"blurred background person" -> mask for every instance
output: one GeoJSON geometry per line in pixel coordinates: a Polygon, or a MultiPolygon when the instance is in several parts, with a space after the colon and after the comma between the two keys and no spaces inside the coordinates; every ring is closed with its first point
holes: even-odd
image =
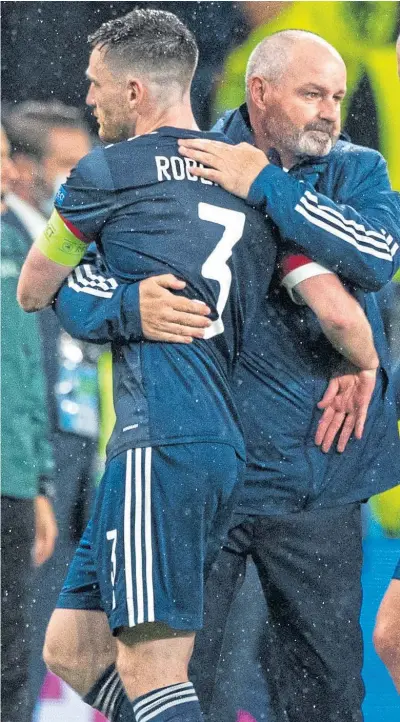
{"type": "Polygon", "coordinates": [[[27,620],[27,609],[32,600],[32,580],[29,572],[32,562],[38,568],[53,555],[57,533],[57,525],[50,500],[43,493],[43,485],[48,487],[53,471],[53,460],[48,438],[47,411],[44,393],[45,383],[42,364],[39,331],[36,318],[23,313],[16,300],[17,281],[26,253],[25,241],[8,222],[9,216],[4,194],[17,173],[9,156],[8,140],[2,128],[1,133],[1,276],[2,282],[1,311],[2,361],[1,367],[2,439],[1,473],[2,479],[1,504],[1,531],[2,537],[1,560],[2,609],[1,628],[1,701],[3,722],[27,722],[31,720],[34,702],[29,692],[28,673],[31,630],[27,620]]]}
{"type": "Polygon", "coordinates": [[[83,156],[89,152],[91,145],[88,129],[79,110],[58,101],[41,102],[35,101],[27,101],[16,106],[7,113],[3,113],[4,122],[7,128],[13,158],[18,174],[12,185],[12,191],[7,198],[8,206],[19,216],[24,217],[24,212],[28,212],[31,207],[47,217],[51,210],[54,197],[59,187],[67,178],[71,170],[83,156]]]}
{"type": "MultiPolygon", "coordinates": [[[[34,698],[38,696],[46,671],[41,655],[45,629],[68,565],[85,524],[92,495],[98,433],[98,390],[97,363],[98,351],[76,341],[63,332],[51,308],[44,310],[38,317],[46,382],[46,393],[52,445],[56,468],[54,481],[57,491],[54,503],[59,529],[59,541],[56,552],[51,562],[40,570],[35,580],[35,602],[31,609],[29,622],[32,628],[30,675],[31,694],[34,698]]],[[[91,148],[90,133],[79,109],[57,101],[26,101],[4,112],[4,122],[10,143],[12,158],[16,172],[8,185],[6,196],[7,208],[7,223],[14,228],[23,241],[26,254],[34,240],[45,227],[56,192],[71,170],[91,148]]]]}

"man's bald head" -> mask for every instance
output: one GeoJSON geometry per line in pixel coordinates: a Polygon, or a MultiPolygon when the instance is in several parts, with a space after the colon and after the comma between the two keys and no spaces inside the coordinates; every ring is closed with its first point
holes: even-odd
{"type": "Polygon", "coordinates": [[[285,75],[291,71],[298,62],[312,62],[315,56],[328,59],[331,55],[332,61],[344,66],[344,62],[337,50],[321,37],[308,31],[293,29],[289,29],[272,34],[259,43],[250,56],[246,71],[246,86],[251,76],[260,75],[270,82],[275,84],[280,83],[285,75]]]}
{"type": "Polygon", "coordinates": [[[249,60],[247,72],[247,103],[257,145],[264,150],[273,147],[280,153],[282,162],[288,167],[304,156],[327,155],[340,135],[340,105],[346,91],[346,67],[339,53],[320,36],[301,30],[286,30],[274,34],[264,39],[253,52],[249,60]]]}

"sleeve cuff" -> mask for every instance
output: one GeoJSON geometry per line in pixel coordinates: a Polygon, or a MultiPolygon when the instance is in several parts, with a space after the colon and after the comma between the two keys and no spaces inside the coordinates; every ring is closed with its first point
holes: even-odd
{"type": "Polygon", "coordinates": [[[134,341],[143,340],[143,335],[140,312],[139,286],[139,282],[127,284],[121,300],[121,315],[123,322],[123,335],[128,339],[134,341]]]}
{"type": "Polygon", "coordinates": [[[268,191],[271,185],[276,181],[282,181],[282,178],[286,177],[286,173],[280,168],[272,164],[269,164],[259,173],[250,188],[246,201],[249,205],[257,207],[268,206],[268,191]]]}

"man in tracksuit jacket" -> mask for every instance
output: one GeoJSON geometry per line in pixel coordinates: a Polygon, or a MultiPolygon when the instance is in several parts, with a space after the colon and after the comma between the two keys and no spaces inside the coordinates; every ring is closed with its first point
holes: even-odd
{"type": "MultiPolygon", "coordinates": [[[[373,293],[389,281],[400,265],[399,195],[391,191],[384,160],[379,153],[339,140],[330,151],[306,155],[286,172],[280,167],[281,156],[274,152],[268,165],[256,155],[254,180],[247,194],[248,203],[259,206],[283,252],[275,286],[243,349],[236,382],[236,400],[247,440],[248,466],[245,489],[226,544],[210,582],[204,634],[199,635],[193,666],[197,687],[205,710],[212,695],[216,665],[228,612],[249,554],[255,560],[268,607],[268,685],[273,721],[334,720],[357,722],[362,719],[361,707],[364,691],[361,679],[362,644],[359,620],[361,601],[361,501],[396,484],[399,478],[399,449],[393,388],[383,327],[373,293]],[[327,343],[311,309],[298,303],[303,279],[327,274],[329,270],[338,274],[365,311],[372,327],[380,364],[362,440],[351,438],[343,455],[334,448],[325,454],[313,443],[322,413],[316,408],[334,372],[341,374],[340,358],[327,343]]],[[[57,313],[72,335],[94,341],[140,339],[149,325],[143,311],[140,325],[138,288],[119,285],[106,297],[96,294],[105,282],[98,270],[86,267],[79,276],[75,270],[58,296],[57,313]]],[[[222,127],[233,142],[253,142],[254,125],[245,106],[223,118],[222,127]]],[[[241,153],[240,175],[243,181],[256,151],[243,145],[228,149],[236,166],[236,152],[241,153]]],[[[198,169],[210,179],[225,184],[224,172],[198,169]]],[[[173,308],[175,301],[163,294],[162,303],[173,308]]],[[[76,661],[72,647],[67,652],[76,661]]],[[[184,153],[191,154],[189,142],[184,153]]]]}

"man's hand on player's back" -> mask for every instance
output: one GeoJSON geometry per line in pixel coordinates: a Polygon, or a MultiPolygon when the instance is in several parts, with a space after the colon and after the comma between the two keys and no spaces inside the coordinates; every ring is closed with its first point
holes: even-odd
{"type": "Polygon", "coordinates": [[[211,312],[209,307],[201,301],[192,300],[180,295],[175,295],[171,290],[182,291],[187,283],[178,279],[172,274],[166,274],[161,276],[151,277],[142,281],[139,288],[140,302],[140,311],[143,334],[148,340],[177,343],[191,343],[194,338],[203,338],[204,330],[212,323],[207,317],[211,312]]]}

